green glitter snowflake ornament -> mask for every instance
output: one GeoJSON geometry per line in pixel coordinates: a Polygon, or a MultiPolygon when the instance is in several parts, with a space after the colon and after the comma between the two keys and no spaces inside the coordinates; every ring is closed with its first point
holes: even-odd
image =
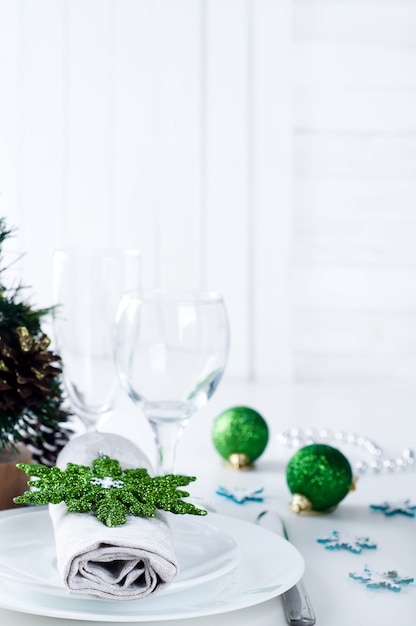
{"type": "Polygon", "coordinates": [[[66,503],[68,512],[86,513],[91,511],[100,522],[112,527],[124,524],[127,520],[127,515],[146,517],[155,517],[157,508],[177,514],[205,515],[206,511],[182,500],[190,493],[179,490],[178,487],[187,485],[196,478],[172,474],[161,476],[151,477],[144,468],[122,470],[118,461],[104,455],[97,458],[91,467],[68,463],[65,470],[55,467],[48,467],[38,464],[17,464],[18,468],[35,479],[28,481],[28,486],[36,488],[13,499],[16,504],[33,504],[37,505],[66,503]]]}

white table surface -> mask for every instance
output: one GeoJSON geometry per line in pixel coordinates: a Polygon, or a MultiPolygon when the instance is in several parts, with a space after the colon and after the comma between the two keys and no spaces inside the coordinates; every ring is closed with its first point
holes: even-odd
{"type": "MultiPolygon", "coordinates": [[[[399,455],[406,446],[416,449],[416,385],[392,384],[321,385],[315,384],[234,383],[225,379],[207,407],[193,417],[180,442],[176,472],[197,475],[197,481],[191,485],[192,494],[207,500],[221,513],[254,522],[259,512],[266,509],[277,509],[285,520],[291,540],[305,558],[306,568],[304,579],[316,613],[318,626],[389,626],[414,623],[416,611],[416,583],[404,586],[400,594],[384,589],[371,591],[348,576],[349,572],[361,570],[366,564],[378,571],[396,569],[401,576],[416,577],[416,517],[396,516],[389,518],[380,512],[372,511],[368,505],[408,498],[416,503],[416,469],[401,473],[366,474],[358,480],[357,487],[331,514],[297,516],[289,510],[290,494],[285,482],[285,467],[294,450],[285,449],[276,440],[277,433],[293,427],[312,427],[355,432],[372,438],[392,457],[399,455]],[[235,471],[225,468],[212,443],[211,431],[214,418],[223,410],[236,405],[250,406],[260,412],[267,421],[270,431],[269,445],[251,471],[235,471]],[[368,536],[379,545],[377,550],[368,550],[359,556],[343,550],[326,550],[316,539],[330,535],[335,530],[355,536],[368,536]],[[219,485],[230,488],[238,486],[264,488],[264,502],[249,502],[239,505],[215,493],[219,485]]],[[[281,599],[277,597],[261,604],[219,615],[159,622],[136,622],[146,626],[152,624],[184,626],[282,626],[286,625],[281,599]]],[[[140,412],[128,399],[122,398],[115,413],[102,430],[117,432],[132,439],[152,457],[153,443],[149,427],[140,412]]],[[[9,626],[56,626],[64,620],[0,609],[0,623],[9,626]]],[[[342,450],[352,461],[357,458],[370,459],[363,451],[349,447],[342,450]]],[[[95,623],[89,621],[69,620],[75,626],[95,623]]],[[[273,563],[262,563],[262,567],[273,567],[273,563]]]]}

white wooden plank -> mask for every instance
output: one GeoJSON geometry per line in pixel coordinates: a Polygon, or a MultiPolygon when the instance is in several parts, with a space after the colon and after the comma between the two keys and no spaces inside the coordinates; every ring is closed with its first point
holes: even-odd
{"type": "Polygon", "coordinates": [[[293,127],[299,131],[323,131],[399,133],[416,133],[416,90],[398,90],[390,91],[378,89],[374,90],[336,88],[326,87],[297,86],[294,90],[293,97],[293,127]]]}
{"type": "Polygon", "coordinates": [[[358,382],[362,384],[372,381],[384,380],[389,383],[416,379],[416,359],[413,355],[409,357],[375,356],[343,356],[331,357],[318,355],[314,356],[305,356],[301,355],[296,358],[295,375],[297,380],[301,381],[316,382],[320,381],[344,383],[350,381],[358,382]]]}
{"type": "Polygon", "coordinates": [[[160,53],[159,74],[156,78],[159,115],[159,130],[156,140],[158,155],[158,170],[157,210],[160,263],[160,285],[168,287],[187,287],[196,288],[201,286],[202,217],[201,177],[202,151],[202,83],[203,79],[201,29],[201,3],[190,0],[162,0],[157,36],[160,53]]]}
{"type": "Polygon", "coordinates": [[[296,39],[300,40],[309,39],[317,39],[330,42],[376,43],[402,45],[414,45],[416,38],[416,5],[412,2],[370,2],[366,1],[352,2],[325,2],[321,0],[293,0],[293,27],[296,39]]]}
{"type": "Polygon", "coordinates": [[[201,43],[200,38],[201,24],[200,5],[189,0],[159,1],[157,2],[127,2],[117,6],[117,109],[117,157],[116,204],[120,218],[115,225],[118,242],[139,247],[143,255],[143,280],[145,285],[183,286],[197,287],[201,281],[201,115],[201,43]]]}
{"type": "Polygon", "coordinates": [[[400,312],[416,310],[416,269],[386,269],[331,267],[295,267],[294,274],[294,284],[295,306],[298,311],[310,309],[346,310],[355,311],[390,311],[400,312]]]}
{"type": "Polygon", "coordinates": [[[308,265],[382,267],[394,268],[403,267],[416,267],[416,210],[411,221],[400,220],[397,224],[392,214],[391,220],[379,220],[375,215],[373,220],[357,219],[353,220],[309,219],[299,220],[296,230],[296,244],[294,256],[296,264],[308,265]]]}
{"type": "Polygon", "coordinates": [[[336,219],[345,222],[352,220],[392,220],[406,222],[416,220],[416,181],[399,181],[377,180],[376,182],[369,180],[318,178],[310,179],[298,177],[294,191],[296,207],[295,216],[296,224],[301,225],[304,219],[336,219]]]}
{"type": "Polygon", "coordinates": [[[296,43],[293,50],[294,84],[301,85],[326,85],[356,88],[374,89],[378,88],[395,89],[414,89],[416,85],[416,49],[412,47],[391,47],[380,45],[337,43],[330,43],[319,41],[301,41],[296,43]]]}
{"type": "Polygon", "coordinates": [[[19,15],[17,3],[0,2],[0,22],[3,26],[0,41],[0,200],[1,214],[7,216],[10,225],[16,223],[18,218],[17,205],[17,173],[18,149],[17,145],[18,125],[18,70],[18,29],[19,15]]]}
{"type": "Polygon", "coordinates": [[[158,283],[159,276],[158,261],[155,254],[158,249],[156,226],[156,201],[158,180],[157,175],[158,167],[156,139],[159,125],[158,118],[161,104],[158,100],[155,87],[158,79],[157,69],[159,65],[160,41],[157,19],[159,14],[157,2],[147,1],[127,0],[117,4],[116,21],[116,104],[115,122],[116,151],[115,209],[118,217],[114,224],[114,238],[118,245],[139,248],[142,255],[143,277],[143,285],[149,287],[158,283]]]}
{"type": "Polygon", "coordinates": [[[291,93],[290,89],[291,81],[290,63],[291,37],[287,27],[290,17],[291,5],[289,1],[260,0],[254,3],[253,69],[253,163],[253,275],[253,376],[290,379],[293,372],[293,360],[291,267],[292,263],[292,217],[293,213],[292,180],[291,93]],[[278,285],[278,298],[275,290],[271,285],[278,285]]]}
{"type": "Polygon", "coordinates": [[[63,148],[62,137],[63,115],[62,56],[62,28],[63,20],[62,1],[45,0],[37,3],[26,2],[22,5],[23,11],[20,25],[21,31],[20,36],[24,43],[21,48],[22,57],[19,120],[22,130],[21,157],[19,161],[19,172],[22,237],[23,249],[27,254],[24,265],[25,282],[30,285],[33,292],[32,302],[47,307],[51,302],[51,276],[50,267],[53,248],[60,244],[60,212],[63,204],[62,189],[62,162],[63,148]]]}
{"type": "Polygon", "coordinates": [[[372,5],[378,7],[385,6],[404,6],[413,5],[413,0],[294,0],[297,4],[302,3],[306,3],[311,5],[318,4],[316,5],[326,4],[331,6],[334,5],[341,7],[346,4],[347,5],[363,6],[372,5]]]}
{"type": "Polygon", "coordinates": [[[304,311],[298,313],[294,322],[296,330],[296,343],[295,348],[297,355],[348,357],[373,356],[416,357],[416,313],[370,313],[335,311],[304,311]]]}
{"type": "Polygon", "coordinates": [[[405,134],[401,135],[346,134],[296,133],[294,141],[296,175],[302,177],[317,177],[352,178],[356,180],[366,180],[381,181],[385,180],[396,181],[414,181],[416,169],[416,135],[405,134]]]}
{"type": "Polygon", "coordinates": [[[206,240],[206,287],[223,292],[228,308],[232,335],[228,375],[245,377],[251,374],[252,362],[250,335],[252,328],[249,278],[251,274],[250,204],[249,105],[250,84],[248,67],[249,17],[249,3],[245,0],[213,0],[207,2],[206,95],[206,210],[205,220],[206,240]]]}
{"type": "Polygon", "coordinates": [[[112,109],[112,95],[114,86],[109,82],[112,75],[111,55],[113,43],[110,36],[112,32],[110,0],[71,0],[69,7],[70,58],[69,63],[69,132],[68,184],[69,188],[66,243],[73,245],[89,245],[93,241],[98,245],[107,245],[112,239],[111,229],[112,225],[110,203],[113,193],[110,187],[113,178],[110,171],[111,158],[110,149],[113,145],[111,134],[110,113],[112,109]]]}
{"type": "Polygon", "coordinates": [[[24,222],[24,213],[22,209],[21,195],[19,193],[21,178],[19,165],[22,159],[22,143],[23,135],[19,121],[20,107],[22,88],[22,78],[23,54],[20,48],[20,44],[22,40],[22,8],[19,4],[2,1],[0,5],[0,23],[2,27],[2,35],[0,39],[0,215],[5,219],[6,227],[13,230],[12,236],[3,243],[2,250],[2,269],[8,268],[2,275],[2,282],[8,287],[13,287],[24,281],[25,259],[21,258],[21,254],[24,249],[24,234],[21,227],[24,222]]]}

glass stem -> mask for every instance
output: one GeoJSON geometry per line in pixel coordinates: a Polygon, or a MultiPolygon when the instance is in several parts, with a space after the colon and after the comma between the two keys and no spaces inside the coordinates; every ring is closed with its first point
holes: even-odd
{"type": "Polygon", "coordinates": [[[163,475],[174,473],[176,451],[178,442],[182,434],[187,420],[175,421],[159,421],[149,420],[153,433],[157,448],[156,475],[163,475]]]}
{"type": "Polygon", "coordinates": [[[101,413],[92,413],[85,410],[85,411],[78,409],[76,412],[85,430],[85,433],[97,432],[102,425],[110,418],[112,414],[112,409],[101,413]]]}

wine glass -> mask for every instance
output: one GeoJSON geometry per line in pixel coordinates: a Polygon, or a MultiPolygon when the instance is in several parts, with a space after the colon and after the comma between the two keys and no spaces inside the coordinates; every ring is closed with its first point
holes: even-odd
{"type": "Polygon", "coordinates": [[[222,377],[227,362],[229,346],[229,329],[226,308],[222,297],[217,293],[165,289],[130,293],[123,296],[117,312],[114,328],[114,355],[116,367],[123,387],[134,402],[140,405],[151,426],[157,449],[157,474],[168,474],[173,472],[178,441],[191,416],[208,402],[222,377]]]}
{"type": "Polygon", "coordinates": [[[53,314],[53,326],[56,348],[62,360],[63,381],[75,413],[80,419],[87,431],[97,430],[110,416],[115,404],[120,385],[114,364],[112,348],[112,328],[117,307],[124,292],[139,288],[141,268],[139,251],[135,250],[76,248],[55,251],[53,261],[53,301],[55,308],[53,314]]]}

